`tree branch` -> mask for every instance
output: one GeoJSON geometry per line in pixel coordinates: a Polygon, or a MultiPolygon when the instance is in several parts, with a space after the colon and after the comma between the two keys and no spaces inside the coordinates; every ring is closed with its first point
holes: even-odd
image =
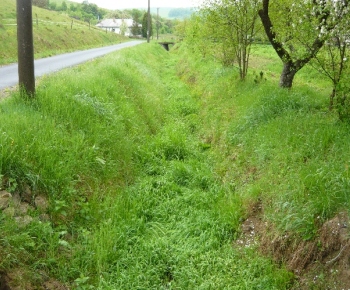
{"type": "Polygon", "coordinates": [[[289,53],[288,52],[279,41],[277,41],[276,35],[274,31],[273,30],[273,25],[270,18],[269,13],[269,0],[263,0],[263,8],[259,10],[259,12],[258,13],[261,19],[264,29],[269,40],[278,55],[283,62],[291,62],[291,58],[289,53]]]}

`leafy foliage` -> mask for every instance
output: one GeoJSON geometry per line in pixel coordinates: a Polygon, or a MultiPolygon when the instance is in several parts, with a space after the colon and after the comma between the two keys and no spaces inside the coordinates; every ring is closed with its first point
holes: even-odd
{"type": "Polygon", "coordinates": [[[62,11],[68,13],[69,16],[79,20],[96,23],[97,19],[102,19],[107,13],[106,9],[99,8],[96,4],[83,2],[80,4],[76,4],[72,3],[68,6],[67,2],[63,1],[59,3],[55,1],[47,1],[47,5],[43,5],[40,3],[44,0],[34,0],[41,2],[37,4],[34,1],[33,4],[39,7],[57,11],[62,11]]]}
{"type": "Polygon", "coordinates": [[[133,24],[131,30],[132,35],[141,35],[142,32],[141,31],[140,24],[143,22],[141,21],[142,13],[140,10],[134,9],[133,9],[131,13],[133,21],[133,24]]]}
{"type": "Polygon", "coordinates": [[[348,82],[347,77],[349,70],[348,60],[349,56],[349,30],[350,20],[347,15],[343,16],[339,24],[331,33],[332,36],[326,42],[321,50],[311,63],[311,65],[315,67],[331,81],[332,85],[332,92],[330,96],[330,102],[329,106],[332,111],[335,101],[339,110],[344,110],[347,105],[345,99],[347,98],[348,82]]]}
{"type": "Polygon", "coordinates": [[[262,9],[259,10],[259,15],[261,19],[268,38],[284,65],[280,80],[280,86],[289,88],[292,87],[294,77],[297,72],[312,59],[314,58],[325,42],[336,31],[336,27],[341,24],[342,18],[347,16],[348,6],[348,1],[299,1],[285,2],[263,0],[262,9]]]}
{"type": "Polygon", "coordinates": [[[226,66],[231,66],[237,63],[239,70],[241,80],[245,79],[247,75],[250,52],[250,48],[257,31],[256,26],[259,1],[255,0],[239,1],[223,0],[221,1],[207,1],[204,7],[200,10],[196,16],[192,17],[188,28],[183,32],[185,37],[189,42],[198,47],[202,55],[212,54],[226,66]]]}
{"type": "MultiPolygon", "coordinates": [[[[142,33],[142,37],[147,38],[148,34],[148,14],[147,12],[143,14],[142,23],[142,27],[141,31],[142,33]]],[[[150,37],[153,36],[153,30],[152,19],[152,15],[150,15],[150,32],[149,30],[150,35],[149,35],[150,37]]]]}
{"type": "Polygon", "coordinates": [[[49,0],[33,0],[32,3],[35,6],[43,8],[48,8],[49,6],[49,0]]]}

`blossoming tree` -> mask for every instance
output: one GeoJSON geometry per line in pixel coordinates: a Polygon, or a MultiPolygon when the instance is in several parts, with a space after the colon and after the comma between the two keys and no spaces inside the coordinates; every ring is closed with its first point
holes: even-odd
{"type": "Polygon", "coordinates": [[[348,0],[342,0],[280,0],[262,0],[262,8],[258,11],[267,36],[274,49],[283,63],[283,68],[280,78],[280,86],[286,88],[291,88],[296,73],[314,58],[327,40],[331,38],[335,30],[341,24],[341,20],[347,15],[348,9],[348,0]]]}

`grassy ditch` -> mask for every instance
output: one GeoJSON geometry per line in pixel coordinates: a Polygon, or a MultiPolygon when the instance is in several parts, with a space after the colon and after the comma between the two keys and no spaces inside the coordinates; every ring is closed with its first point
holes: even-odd
{"type": "MultiPolygon", "coordinates": [[[[120,51],[90,63],[40,79],[35,101],[24,101],[16,94],[0,103],[0,170],[3,190],[10,192],[22,201],[20,205],[31,205],[25,215],[30,222],[24,222],[23,213],[13,204],[0,214],[0,270],[4,272],[11,285],[28,289],[51,281],[51,285],[71,286],[75,289],[286,289],[292,280],[293,275],[267,258],[257,254],[255,242],[248,246],[235,246],[235,239],[239,236],[240,226],[246,215],[241,174],[247,167],[244,158],[238,167],[228,170],[227,150],[217,151],[217,141],[229,129],[235,131],[229,120],[222,119],[223,114],[212,111],[213,117],[209,119],[198,92],[182,82],[176,72],[179,67],[179,54],[170,54],[157,44],[145,45],[120,51]],[[48,200],[50,206],[45,210],[36,203],[38,195],[48,200]],[[228,180],[223,180],[223,172],[227,172],[228,180]]],[[[232,137],[227,148],[237,148],[232,137]]]]}

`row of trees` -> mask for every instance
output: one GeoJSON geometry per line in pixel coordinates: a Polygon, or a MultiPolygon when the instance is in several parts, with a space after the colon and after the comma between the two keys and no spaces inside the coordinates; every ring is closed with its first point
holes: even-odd
{"type": "MultiPolygon", "coordinates": [[[[129,18],[133,19],[133,26],[131,30],[133,35],[143,35],[141,36],[147,38],[147,21],[148,15],[146,11],[135,9],[130,10],[118,11],[114,11],[106,16],[109,18],[120,18],[118,19],[125,18],[123,19],[129,18]],[[139,27],[139,24],[141,24],[142,28],[139,27]]],[[[157,15],[151,15],[151,27],[150,36],[153,36],[154,31],[157,31],[161,34],[170,34],[174,32],[175,27],[179,21],[177,20],[172,20],[161,17],[157,15]]]]}
{"type": "Polygon", "coordinates": [[[87,2],[82,2],[82,4],[78,4],[70,3],[69,6],[65,0],[59,6],[55,1],[43,0],[33,0],[33,5],[46,9],[57,11],[61,11],[67,13],[71,17],[80,20],[88,22],[96,22],[104,17],[108,12],[108,10],[100,8],[95,4],[91,4],[87,2]]]}
{"type": "Polygon", "coordinates": [[[210,52],[225,65],[238,65],[241,79],[245,79],[247,75],[251,45],[258,39],[265,39],[269,41],[282,62],[283,66],[279,84],[282,88],[292,88],[294,78],[297,72],[306,65],[312,65],[331,80],[333,86],[330,98],[330,107],[332,108],[336,97],[345,104],[344,90],[345,78],[348,67],[347,63],[350,40],[350,23],[349,0],[220,0],[207,0],[201,9],[189,20],[180,25],[180,34],[192,43],[193,48],[201,52],[204,56],[210,52]]]}

